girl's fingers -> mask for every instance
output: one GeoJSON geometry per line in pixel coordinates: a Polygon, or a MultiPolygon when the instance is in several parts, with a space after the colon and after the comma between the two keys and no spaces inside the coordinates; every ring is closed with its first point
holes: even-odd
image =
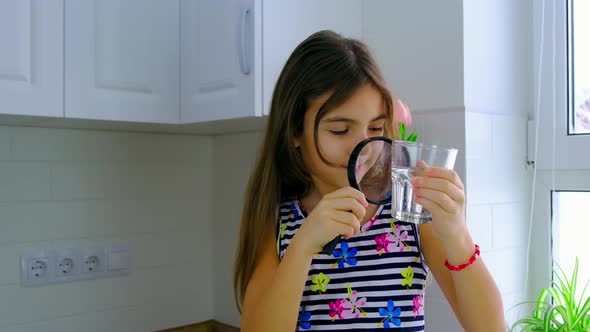
{"type": "Polygon", "coordinates": [[[348,197],[346,198],[333,199],[326,203],[328,203],[330,207],[338,211],[343,212],[347,212],[347,213],[351,211],[358,220],[362,220],[366,213],[366,208],[357,200],[354,198],[348,197]]]}
{"type": "Polygon", "coordinates": [[[364,195],[362,192],[354,188],[350,187],[345,187],[337,190],[324,196],[326,199],[330,199],[343,198],[350,197],[355,199],[361,203],[362,205],[367,206],[369,204],[364,195]]]}
{"type": "Polygon", "coordinates": [[[455,201],[461,204],[465,203],[464,202],[464,192],[453,183],[445,179],[439,178],[432,178],[419,176],[412,179],[412,186],[416,189],[414,190],[427,189],[436,190],[445,193],[455,201]]]}
{"type": "Polygon", "coordinates": [[[456,203],[446,194],[440,191],[422,188],[414,192],[414,194],[417,198],[424,198],[436,204],[440,208],[449,214],[453,214],[457,213],[458,208],[456,203]]]}
{"type": "Polygon", "coordinates": [[[440,178],[445,179],[456,185],[460,190],[464,190],[464,186],[459,176],[454,170],[440,167],[432,167],[422,160],[421,160],[416,164],[420,167],[424,169],[424,175],[429,177],[440,178]]]}
{"type": "Polygon", "coordinates": [[[334,211],[332,218],[339,223],[338,228],[339,232],[344,231],[344,233],[339,234],[345,235],[352,235],[360,233],[360,223],[359,219],[357,219],[355,215],[349,212],[339,211],[334,211]],[[352,234],[348,234],[349,230],[348,228],[352,229],[353,233],[352,234]]]}
{"type": "Polygon", "coordinates": [[[425,208],[432,213],[433,211],[440,210],[444,210],[441,206],[436,203],[425,197],[418,196],[415,200],[416,202],[417,203],[421,205],[425,208]]]}

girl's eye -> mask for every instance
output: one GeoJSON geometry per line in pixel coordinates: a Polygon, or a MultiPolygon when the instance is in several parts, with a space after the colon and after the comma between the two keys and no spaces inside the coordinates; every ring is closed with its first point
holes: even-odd
{"type": "Polygon", "coordinates": [[[380,127],[376,128],[370,128],[371,132],[372,131],[378,132],[383,131],[384,128],[383,127],[380,127]]]}
{"type": "Polygon", "coordinates": [[[343,135],[347,133],[348,131],[348,129],[343,129],[345,130],[330,130],[331,133],[335,135],[343,135]]]}

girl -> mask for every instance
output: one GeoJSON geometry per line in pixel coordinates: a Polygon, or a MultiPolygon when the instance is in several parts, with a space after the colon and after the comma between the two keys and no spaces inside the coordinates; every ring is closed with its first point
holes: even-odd
{"type": "Polygon", "coordinates": [[[350,153],[359,141],[372,136],[396,136],[393,122],[394,102],[381,74],[364,43],[322,30],[310,36],[293,51],[279,78],[272,98],[269,122],[260,157],[256,164],[247,189],[235,269],[234,284],[237,303],[242,314],[241,325],[244,332],[290,332],[294,330],[355,331],[375,331],[385,328],[396,328],[401,331],[424,331],[424,287],[428,272],[433,274],[463,327],[469,331],[504,331],[503,308],[499,292],[466,228],[464,212],[464,186],[455,171],[423,165],[426,175],[413,178],[416,200],[433,214],[432,224],[417,225],[391,219],[390,205],[377,206],[368,204],[362,193],[348,186],[346,167],[350,153]],[[320,254],[324,245],[339,235],[344,236],[332,254],[320,254]]]}

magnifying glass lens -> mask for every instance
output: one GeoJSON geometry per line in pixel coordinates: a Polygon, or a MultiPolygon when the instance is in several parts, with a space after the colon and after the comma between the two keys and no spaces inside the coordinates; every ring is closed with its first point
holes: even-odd
{"type": "Polygon", "coordinates": [[[361,191],[365,196],[368,202],[379,205],[387,203],[391,199],[392,189],[391,171],[392,151],[391,147],[392,141],[386,137],[373,137],[359,143],[353,151],[350,157],[348,167],[348,172],[349,184],[353,187],[361,191]]]}

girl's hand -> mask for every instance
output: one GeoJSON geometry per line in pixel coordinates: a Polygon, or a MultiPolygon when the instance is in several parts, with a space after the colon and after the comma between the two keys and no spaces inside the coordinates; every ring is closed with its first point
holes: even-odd
{"type": "Polygon", "coordinates": [[[451,241],[463,237],[468,233],[465,221],[465,200],[464,185],[455,171],[449,169],[437,167],[431,167],[423,161],[418,161],[418,167],[424,168],[424,172],[419,176],[414,177],[411,181],[414,188],[415,201],[430,211],[433,219],[432,224],[434,233],[443,241],[451,241]]]}
{"type": "Polygon", "coordinates": [[[348,238],[360,233],[360,222],[365,215],[368,204],[363,194],[359,191],[351,187],[345,187],[325,195],[313,209],[297,232],[294,238],[301,242],[306,253],[311,255],[321,251],[323,246],[339,235],[348,238]]]}

